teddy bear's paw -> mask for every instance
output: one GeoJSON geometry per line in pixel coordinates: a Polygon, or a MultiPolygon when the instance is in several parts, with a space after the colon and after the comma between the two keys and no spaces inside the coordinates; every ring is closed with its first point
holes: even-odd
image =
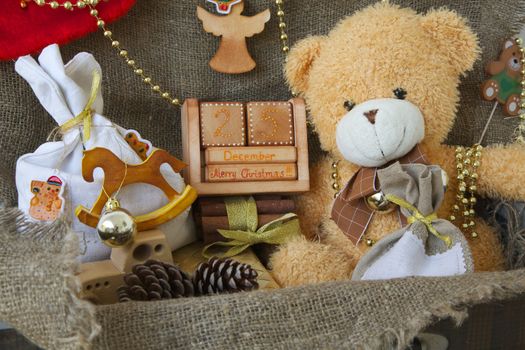
{"type": "Polygon", "coordinates": [[[483,84],[482,89],[482,93],[485,100],[490,101],[491,101],[497,98],[500,90],[499,84],[496,81],[492,80],[488,80],[483,84]]]}
{"type": "Polygon", "coordinates": [[[272,256],[270,262],[270,266],[274,277],[281,286],[287,287],[338,280],[350,279],[354,264],[350,258],[344,253],[334,247],[315,242],[309,241],[303,237],[301,237],[281,246],[272,256]]]}
{"type": "Polygon", "coordinates": [[[363,253],[341,230],[333,220],[327,218],[322,221],[320,227],[320,233],[323,243],[330,246],[336,247],[347,255],[350,259],[355,261],[359,260],[363,253]]]}
{"type": "Polygon", "coordinates": [[[516,93],[515,95],[511,95],[507,100],[504,107],[506,113],[510,116],[516,116],[519,114],[520,108],[520,99],[519,97],[516,93]]]}

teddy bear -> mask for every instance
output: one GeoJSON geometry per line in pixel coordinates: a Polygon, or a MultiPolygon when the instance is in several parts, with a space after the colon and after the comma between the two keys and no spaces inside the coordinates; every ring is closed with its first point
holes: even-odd
{"type": "MultiPolygon", "coordinates": [[[[480,53],[477,37],[463,18],[453,11],[443,8],[424,14],[386,2],[381,2],[363,9],[344,19],[326,36],[311,36],[300,41],[290,50],[285,67],[285,74],[290,88],[305,98],[312,122],[325,155],[313,165],[310,172],[311,191],[297,198],[297,212],[301,220],[302,235],[281,246],[271,257],[270,264],[276,279],[285,287],[326,281],[350,279],[357,263],[375,242],[400,228],[399,210],[390,210],[390,205],[380,198],[380,188],[364,174],[359,180],[355,178],[360,169],[373,169],[403,158],[408,158],[416,151],[424,155],[429,163],[439,165],[449,175],[448,189],[437,215],[441,218],[449,218],[455,203],[458,185],[455,146],[444,143],[454,123],[460,98],[458,87],[462,76],[471,70],[480,53]],[[344,193],[350,180],[350,192],[361,192],[356,184],[368,181],[366,200],[374,202],[372,213],[358,220],[362,227],[345,231],[333,218],[334,197],[340,190],[344,193]]],[[[482,195],[517,200],[525,197],[524,177],[514,166],[525,163],[525,152],[520,144],[489,146],[482,151],[481,165],[478,169],[477,192],[482,195]]],[[[476,235],[465,235],[472,252],[475,272],[505,269],[501,244],[495,231],[480,218],[475,218],[476,235]]],[[[353,208],[355,214],[359,216],[359,208],[353,208]]]]}
{"type": "Polygon", "coordinates": [[[490,101],[497,99],[499,103],[503,104],[505,113],[510,116],[518,116],[520,109],[521,77],[522,71],[521,54],[518,46],[514,40],[507,40],[504,44],[502,50],[498,59],[488,64],[485,70],[492,77],[483,83],[482,88],[482,95],[485,100],[490,101]]]}

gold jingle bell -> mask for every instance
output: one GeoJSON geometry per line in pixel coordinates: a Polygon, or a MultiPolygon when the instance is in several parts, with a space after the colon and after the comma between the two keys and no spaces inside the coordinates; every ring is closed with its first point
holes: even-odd
{"type": "Polygon", "coordinates": [[[137,225],[132,215],[126,210],[121,208],[119,203],[116,199],[110,198],[106,204],[96,228],[99,236],[103,243],[112,248],[120,247],[125,245],[132,241],[137,232],[137,225]]]}
{"type": "Polygon", "coordinates": [[[366,204],[370,209],[382,214],[386,214],[391,212],[395,210],[396,206],[395,204],[387,200],[383,192],[378,192],[366,198],[366,204]]]}

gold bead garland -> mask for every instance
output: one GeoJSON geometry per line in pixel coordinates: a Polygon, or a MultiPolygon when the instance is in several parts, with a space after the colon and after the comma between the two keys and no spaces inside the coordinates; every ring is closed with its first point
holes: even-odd
{"type": "MultiPolygon", "coordinates": [[[[19,5],[23,8],[27,8],[27,3],[33,1],[39,6],[48,6],[52,9],[56,9],[61,8],[72,11],[76,8],[80,9],[87,8],[90,10],[90,15],[95,18],[98,27],[103,31],[104,37],[110,41],[112,47],[116,50],[118,54],[141,80],[147,85],[149,85],[152,91],[160,96],[169,103],[174,106],[181,107],[181,101],[177,98],[173,98],[171,94],[163,89],[149,76],[145,74],[144,69],[139,66],[135,60],[131,58],[127,50],[123,49],[119,41],[114,38],[113,34],[106,26],[104,21],[100,17],[98,11],[95,7],[99,4],[100,0],[79,0],[75,3],[67,1],[62,4],[54,0],[21,0],[19,5]]],[[[286,24],[284,18],[284,0],[275,0],[276,8],[276,13],[279,20],[279,25],[280,38],[282,46],[281,51],[286,54],[289,50],[288,41],[288,36],[286,32],[286,24]]],[[[102,0],[106,2],[109,0],[102,0]]]]}
{"type": "Polygon", "coordinates": [[[275,0],[277,11],[276,13],[279,21],[279,25],[278,23],[280,33],[279,37],[281,41],[282,46],[282,50],[285,54],[289,52],[288,40],[288,36],[286,32],[286,28],[287,26],[284,20],[285,13],[284,12],[284,1],[282,0],[275,0]]]}
{"type": "Polygon", "coordinates": [[[104,37],[110,41],[112,47],[116,50],[118,54],[126,63],[128,67],[130,67],[136,75],[140,77],[143,82],[150,87],[152,91],[160,96],[169,103],[175,106],[181,106],[181,101],[177,98],[173,98],[171,94],[154,81],[150,76],[145,73],[144,69],[137,64],[136,60],[132,59],[127,50],[123,49],[119,41],[114,38],[113,33],[109,30],[107,28],[104,21],[100,17],[98,11],[94,7],[90,5],[90,15],[97,20],[97,26],[103,31],[104,37]]]}
{"type": "Polygon", "coordinates": [[[483,147],[478,143],[471,147],[457,147],[455,153],[457,174],[458,186],[456,196],[456,202],[453,207],[453,213],[449,218],[450,221],[455,223],[462,229],[464,233],[469,233],[472,238],[479,237],[475,229],[476,224],[474,218],[476,214],[475,210],[475,206],[477,202],[476,194],[477,190],[477,182],[479,176],[477,172],[481,164],[481,158],[483,147]]]}
{"type": "MultiPolygon", "coordinates": [[[[79,0],[75,3],[68,1],[61,3],[57,1],[33,0],[39,6],[48,6],[53,9],[63,8],[67,10],[71,10],[72,11],[75,7],[81,9],[85,8],[85,7],[90,5],[95,6],[101,1],[97,0],[79,0]]],[[[29,2],[32,0],[21,0],[20,4],[23,9],[27,6],[27,2],[29,2]]],[[[103,0],[106,1],[108,0],[103,0]]]]}
{"type": "Polygon", "coordinates": [[[340,187],[339,178],[340,180],[338,169],[338,165],[339,161],[333,161],[332,164],[332,168],[331,179],[333,180],[332,185],[333,190],[335,191],[334,194],[334,198],[337,197],[338,192],[339,194],[340,187]]]}
{"type": "Polygon", "coordinates": [[[520,118],[520,122],[515,132],[515,141],[522,144],[525,144],[525,50],[523,46],[523,38],[516,38],[515,41],[519,48],[519,52],[522,54],[521,61],[522,68],[521,75],[521,85],[522,89],[520,97],[521,97],[520,113],[519,118],[520,118]]]}

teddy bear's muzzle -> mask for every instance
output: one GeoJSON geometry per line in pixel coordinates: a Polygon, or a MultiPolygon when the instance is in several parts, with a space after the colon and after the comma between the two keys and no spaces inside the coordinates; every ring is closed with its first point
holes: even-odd
{"type": "Polygon", "coordinates": [[[337,126],[336,137],[337,146],[344,158],[358,165],[368,167],[377,167],[404,156],[417,144],[424,138],[424,121],[422,113],[417,106],[405,100],[393,99],[376,99],[367,101],[356,106],[341,119],[337,126]]]}

